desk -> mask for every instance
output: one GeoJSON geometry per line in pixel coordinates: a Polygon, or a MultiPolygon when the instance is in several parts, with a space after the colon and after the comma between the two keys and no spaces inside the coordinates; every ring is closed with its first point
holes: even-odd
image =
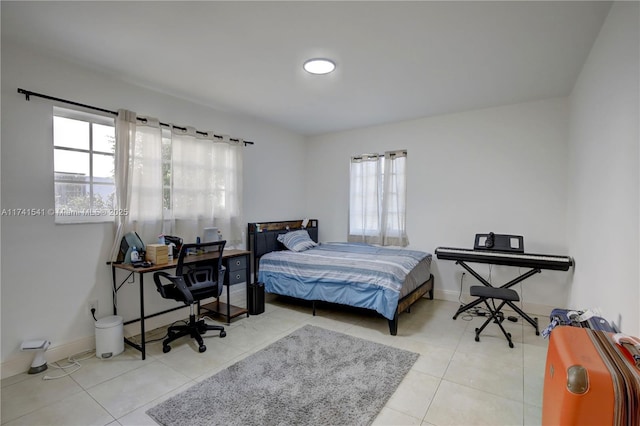
{"type": "MultiPolygon", "coordinates": [[[[125,338],[125,343],[142,352],[142,359],[146,359],[145,336],[145,320],[156,316],[184,308],[183,304],[179,306],[149,315],[145,315],[144,300],[144,274],[175,268],[177,263],[177,258],[166,264],[135,268],[131,264],[117,263],[112,263],[113,299],[113,314],[117,315],[116,299],[118,290],[132,276],[138,275],[140,298],[140,318],[126,321],[125,325],[140,321],[141,342],[139,345],[125,338]],[[128,272],[126,278],[118,285],[116,274],[117,269],[128,272]]],[[[249,260],[250,252],[245,250],[224,250],[223,255],[223,263],[227,269],[224,284],[227,288],[227,304],[218,300],[202,306],[206,310],[226,317],[227,323],[233,318],[245,313],[249,316],[248,309],[236,307],[230,304],[230,285],[241,283],[243,278],[247,288],[250,277],[250,264],[249,260]],[[229,277],[229,270],[234,272],[233,276],[229,277]],[[239,270],[244,265],[244,271],[239,270]]],[[[185,256],[184,263],[188,264],[217,258],[218,253],[206,253],[198,255],[185,256]]],[[[247,303],[248,307],[248,290],[247,293],[247,303]]]]}

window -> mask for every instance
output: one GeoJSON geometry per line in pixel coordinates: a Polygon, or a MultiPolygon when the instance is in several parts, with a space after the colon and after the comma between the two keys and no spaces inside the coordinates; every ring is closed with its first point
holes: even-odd
{"type": "Polygon", "coordinates": [[[55,107],[53,119],[55,208],[55,223],[76,223],[113,221],[113,212],[115,187],[114,180],[114,162],[115,136],[114,119],[107,117],[55,107]]]}
{"type": "Polygon", "coordinates": [[[357,242],[363,242],[375,244],[405,246],[409,244],[406,232],[406,163],[407,155],[406,151],[387,152],[383,155],[375,154],[365,154],[351,158],[350,179],[350,195],[349,232],[348,241],[357,242]]]}
{"type": "Polygon", "coordinates": [[[201,233],[203,228],[214,226],[221,230],[229,246],[243,243],[242,230],[242,141],[232,141],[226,136],[219,138],[210,133],[198,133],[192,128],[182,129],[175,127],[172,134],[171,145],[171,187],[170,196],[172,224],[171,232],[185,239],[195,240],[201,233]]]}

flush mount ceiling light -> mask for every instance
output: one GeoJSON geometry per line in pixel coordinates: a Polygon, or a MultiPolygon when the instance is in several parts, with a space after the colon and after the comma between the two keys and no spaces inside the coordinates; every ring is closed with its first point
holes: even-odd
{"type": "Polygon", "coordinates": [[[328,59],[320,58],[315,58],[307,60],[302,67],[308,72],[312,74],[321,75],[330,73],[334,70],[336,66],[334,62],[328,59]]]}

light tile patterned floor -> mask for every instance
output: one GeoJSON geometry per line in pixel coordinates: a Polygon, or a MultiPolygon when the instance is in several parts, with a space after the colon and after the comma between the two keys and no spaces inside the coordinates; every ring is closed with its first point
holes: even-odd
{"type": "MultiPolygon", "coordinates": [[[[296,304],[269,296],[265,312],[258,316],[236,319],[227,329],[227,337],[221,340],[215,332],[205,340],[208,350],[200,354],[191,339],[184,338],[174,343],[169,353],[163,354],[159,342],[148,345],[148,358],[142,362],[139,352],[129,348],[122,354],[110,360],[101,360],[94,357],[81,361],[82,368],[69,376],[55,380],[42,380],[42,375],[60,375],[60,370],[50,369],[38,375],[21,374],[1,381],[2,425],[155,425],[145,413],[147,409],[221,370],[308,323],[419,353],[420,357],[376,419],[373,425],[539,425],[541,421],[542,390],[547,341],[536,335],[532,327],[521,321],[504,323],[513,336],[515,346],[512,350],[494,323],[483,332],[479,343],[474,341],[474,330],[485,318],[460,316],[456,321],[451,319],[459,304],[445,301],[422,299],[412,307],[411,312],[400,315],[398,336],[389,336],[387,321],[374,315],[323,307],[312,317],[309,305],[296,304]]],[[[165,330],[156,330],[148,338],[161,337],[165,330]]],[[[540,318],[542,328],[549,321],[540,318]]]]}

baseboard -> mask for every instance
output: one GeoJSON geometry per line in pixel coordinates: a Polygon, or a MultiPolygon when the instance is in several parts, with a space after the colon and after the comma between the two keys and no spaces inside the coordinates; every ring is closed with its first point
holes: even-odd
{"type": "MultiPolygon", "coordinates": [[[[55,346],[55,341],[45,353],[45,359],[49,362],[53,362],[67,359],[71,356],[95,349],[96,345],[95,334],[55,346]]],[[[14,356],[0,364],[0,371],[2,379],[26,372],[33,361],[34,354],[31,352],[19,352],[14,356]]],[[[156,317],[150,318],[145,321],[145,330],[148,332],[159,327],[163,327],[176,321],[183,320],[189,316],[189,308],[185,306],[184,309],[179,309],[156,317]]],[[[246,294],[245,287],[237,285],[230,288],[230,298],[233,304],[240,306],[245,306],[246,294]]],[[[124,336],[129,337],[140,335],[140,323],[136,322],[124,326],[124,336]]],[[[457,293],[435,290],[434,295],[435,299],[458,301],[457,293]]],[[[220,300],[226,301],[226,292],[224,292],[220,300]]]]}
{"type": "MultiPolygon", "coordinates": [[[[57,346],[52,345],[45,353],[45,359],[49,362],[65,360],[70,357],[88,351],[95,350],[96,345],[95,338],[95,334],[93,334],[74,341],[61,344],[57,346]]],[[[34,356],[33,352],[18,352],[15,356],[0,364],[0,375],[2,379],[18,374],[27,372],[33,360],[34,356]]],[[[170,312],[156,317],[150,318],[145,321],[145,330],[148,332],[154,329],[168,325],[179,320],[183,320],[189,316],[189,308],[185,306],[185,308],[170,312]]],[[[136,322],[124,326],[124,335],[127,337],[135,336],[140,334],[140,323],[136,322]]]]}
{"type": "MultiPolygon", "coordinates": [[[[531,315],[536,315],[541,318],[549,318],[550,314],[554,307],[542,304],[528,302],[523,303],[516,303],[523,311],[531,315]]],[[[455,291],[434,289],[434,299],[442,300],[460,303],[459,296],[460,298],[460,293],[455,291]]],[[[466,294],[462,296],[463,303],[467,303],[475,299],[466,294]]],[[[509,311],[509,309],[505,307],[505,311],[509,311]]]]}
{"type": "Polygon", "coordinates": [[[434,289],[433,294],[434,292],[434,299],[455,302],[459,302],[458,298],[460,293],[447,290],[434,289]]]}
{"type": "MultiPolygon", "coordinates": [[[[90,335],[74,341],[55,346],[50,346],[45,353],[45,358],[47,362],[53,362],[63,360],[75,355],[91,350],[95,350],[95,335],[90,335]]],[[[1,377],[3,379],[22,373],[27,372],[34,358],[34,352],[18,352],[16,356],[4,362],[0,365],[1,377]]]]}

